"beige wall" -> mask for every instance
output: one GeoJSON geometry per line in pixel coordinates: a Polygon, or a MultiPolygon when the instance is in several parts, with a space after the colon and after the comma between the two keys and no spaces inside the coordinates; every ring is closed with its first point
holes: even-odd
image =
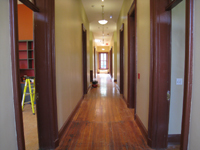
{"type": "Polygon", "coordinates": [[[124,23],[124,96],[127,101],[127,88],[128,72],[128,62],[127,64],[128,60],[128,37],[127,20],[127,14],[130,8],[132,3],[133,3],[133,0],[124,0],[122,8],[118,19],[117,26],[117,83],[119,87],[120,85],[120,58],[119,60],[120,56],[120,43],[119,39],[120,39],[119,35],[119,31],[123,23],[124,23]]]}
{"type": "Polygon", "coordinates": [[[1,101],[0,108],[0,149],[3,150],[17,150],[17,142],[15,125],[14,104],[13,97],[11,69],[11,58],[10,35],[10,31],[9,24],[10,26],[9,15],[9,1],[7,0],[1,0],[0,3],[0,55],[0,103],[1,101]]]}
{"type": "Polygon", "coordinates": [[[116,80],[117,80],[117,32],[116,30],[113,34],[111,42],[111,45],[113,49],[113,55],[112,53],[113,57],[113,79],[116,80]]]}
{"type": "Polygon", "coordinates": [[[137,34],[137,42],[136,40],[137,46],[137,73],[140,73],[140,79],[137,80],[137,93],[136,112],[146,128],[147,130],[148,128],[148,124],[149,104],[149,92],[150,64],[150,0],[137,0],[137,34]]]}
{"type": "Polygon", "coordinates": [[[170,107],[169,126],[169,134],[181,134],[182,115],[183,99],[183,87],[184,83],[181,85],[176,85],[176,79],[181,77],[184,81],[184,75],[185,45],[185,0],[172,9],[172,17],[171,38],[172,36],[171,43],[171,91],[170,107]]]}
{"type": "Polygon", "coordinates": [[[200,68],[199,70],[200,62],[200,22],[200,16],[199,18],[200,11],[199,6],[200,8],[200,1],[198,0],[194,0],[195,4],[194,5],[195,9],[194,10],[194,32],[194,63],[193,68],[194,66],[193,77],[193,91],[192,98],[191,117],[190,129],[189,144],[189,150],[199,150],[200,148],[200,127],[200,108],[199,110],[200,102],[200,78],[199,80],[200,74],[200,68]]]}
{"type": "MultiPolygon", "coordinates": [[[[137,72],[141,74],[141,79],[137,81],[137,114],[140,118],[146,128],[148,128],[148,124],[149,104],[149,87],[150,65],[150,0],[138,0],[137,3],[137,32],[137,42],[136,40],[137,48],[137,72]]],[[[123,4],[118,21],[117,26],[117,77],[117,81],[118,87],[120,82],[120,78],[119,51],[119,31],[122,25],[123,22],[124,24],[124,95],[125,99],[127,99],[128,89],[128,83],[127,85],[128,79],[128,39],[127,18],[127,14],[133,2],[133,0],[126,0],[123,4]]]]}
{"type": "Polygon", "coordinates": [[[56,77],[57,99],[58,123],[58,128],[61,129],[61,128],[81,98],[83,94],[82,83],[83,83],[82,78],[82,29],[81,24],[83,23],[87,31],[87,77],[88,85],[89,87],[90,79],[90,42],[89,37],[90,39],[89,24],[81,0],[66,0],[68,1],[60,0],[55,0],[55,33],[56,55],[56,77]]]}

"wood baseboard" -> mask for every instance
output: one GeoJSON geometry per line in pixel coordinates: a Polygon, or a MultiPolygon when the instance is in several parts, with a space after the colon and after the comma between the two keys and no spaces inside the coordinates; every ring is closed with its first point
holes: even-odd
{"type": "Polygon", "coordinates": [[[87,93],[91,90],[92,84],[91,84],[88,86],[87,93]]]}
{"type": "Polygon", "coordinates": [[[137,114],[135,116],[135,120],[142,133],[146,140],[147,142],[148,138],[148,132],[144,125],[137,114]]]}
{"type": "Polygon", "coordinates": [[[118,84],[116,84],[116,88],[120,93],[120,86],[119,88],[118,84]]]}
{"type": "Polygon", "coordinates": [[[180,144],[181,138],[181,134],[169,134],[168,137],[168,143],[173,144],[173,143],[176,144],[180,144]]]}
{"type": "Polygon", "coordinates": [[[79,101],[74,109],[71,113],[70,115],[60,130],[59,130],[58,134],[59,138],[59,142],[61,138],[62,139],[63,136],[67,130],[75,115],[78,110],[79,109],[82,102],[84,98],[84,96],[82,96],[82,97],[79,101]]]}

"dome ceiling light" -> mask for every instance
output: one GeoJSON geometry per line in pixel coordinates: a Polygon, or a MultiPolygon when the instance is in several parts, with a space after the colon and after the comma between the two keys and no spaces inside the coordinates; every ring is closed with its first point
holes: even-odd
{"type": "Polygon", "coordinates": [[[102,20],[97,21],[100,23],[98,24],[104,25],[108,23],[108,21],[104,19],[104,5],[102,5],[102,20]]]}

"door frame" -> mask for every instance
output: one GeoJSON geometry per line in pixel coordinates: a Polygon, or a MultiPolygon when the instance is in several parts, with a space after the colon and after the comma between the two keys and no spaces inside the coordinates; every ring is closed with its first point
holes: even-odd
{"type": "Polygon", "coordinates": [[[110,53],[110,72],[111,80],[113,77],[113,55],[112,57],[113,52],[113,48],[111,46],[110,53]]]}
{"type": "Polygon", "coordinates": [[[181,140],[180,149],[183,150],[187,150],[188,144],[189,131],[190,119],[191,106],[192,94],[193,75],[193,35],[194,11],[194,0],[186,0],[186,21],[185,47],[185,67],[184,86],[183,107],[182,121],[181,140]]]}
{"type": "MultiPolygon", "coordinates": [[[[193,14],[194,6],[194,0],[186,0],[186,26],[185,31],[186,29],[185,40],[185,64],[184,85],[183,106],[182,121],[181,138],[180,149],[183,150],[187,150],[188,144],[189,129],[190,121],[191,101],[192,97],[193,63],[193,28],[194,18],[193,14]]],[[[157,27],[156,27],[158,23],[155,21],[159,18],[157,18],[156,13],[157,9],[161,7],[161,6],[162,5],[158,5],[158,1],[156,0],[152,0],[150,1],[151,9],[150,13],[151,21],[151,43],[150,76],[150,94],[149,111],[149,115],[148,138],[148,144],[150,147],[157,148],[158,144],[158,139],[160,138],[157,134],[158,132],[157,127],[161,125],[159,121],[158,115],[159,117],[158,108],[158,99],[159,99],[156,86],[159,85],[157,79],[158,74],[159,76],[159,72],[156,68],[162,65],[158,62],[157,54],[158,56],[158,49],[156,49],[156,44],[161,44],[155,39],[159,40],[156,34],[158,29],[157,27]]],[[[166,10],[171,10],[168,8],[172,7],[171,8],[175,7],[175,5],[171,7],[172,3],[167,6],[162,6],[166,8],[166,10]]],[[[167,144],[166,139],[164,139],[162,144],[167,144]]],[[[176,0],[180,2],[182,1],[180,0],[176,0]]],[[[168,36],[164,36],[168,38],[169,34],[168,36]]],[[[168,121],[167,126],[169,122],[170,121],[168,121]]],[[[166,129],[166,125],[165,123],[165,127],[166,129]]],[[[165,111],[167,111],[166,108],[165,111]]]]}
{"type": "Polygon", "coordinates": [[[97,75],[97,71],[96,60],[96,48],[94,46],[94,77],[95,79],[97,75]]]}
{"type": "MultiPolygon", "coordinates": [[[[53,149],[57,147],[59,143],[58,134],[57,110],[56,91],[55,68],[55,25],[54,0],[35,0],[35,5],[37,1],[37,7],[30,7],[30,2],[27,0],[21,0],[21,2],[26,2],[25,4],[34,11],[34,36],[35,58],[35,66],[36,90],[36,94],[38,97],[36,100],[37,110],[38,130],[38,134],[39,148],[44,149],[53,149]],[[45,21],[41,22],[41,14],[45,21]],[[41,55],[45,57],[36,57],[41,55]]],[[[24,132],[23,127],[23,122],[21,102],[21,94],[20,87],[19,68],[18,45],[18,31],[17,0],[10,0],[10,16],[11,40],[12,75],[13,81],[14,106],[15,114],[16,127],[18,150],[25,150],[24,132]]]]}
{"type": "Polygon", "coordinates": [[[136,93],[137,85],[137,42],[136,44],[137,38],[137,25],[136,20],[137,22],[137,10],[136,3],[137,5],[137,0],[135,0],[132,4],[130,9],[128,13],[128,95],[127,104],[128,108],[134,108],[135,116],[136,114],[136,97],[137,91],[136,93]],[[133,38],[134,36],[134,40],[133,38]]]}
{"type": "Polygon", "coordinates": [[[156,0],[150,0],[150,58],[150,79],[149,102],[149,110],[148,133],[148,145],[153,148],[167,148],[168,133],[169,113],[169,106],[170,102],[167,98],[167,91],[170,91],[171,71],[171,39],[170,41],[171,35],[171,11],[165,11],[165,7],[169,4],[169,0],[158,1],[156,0]]]}
{"type": "Polygon", "coordinates": [[[83,23],[82,25],[82,58],[83,66],[82,64],[83,74],[83,95],[87,94],[87,31],[83,23]]]}
{"type": "Polygon", "coordinates": [[[121,93],[123,97],[124,95],[124,23],[123,23],[119,31],[119,35],[120,39],[119,38],[120,42],[120,95],[121,93]]]}

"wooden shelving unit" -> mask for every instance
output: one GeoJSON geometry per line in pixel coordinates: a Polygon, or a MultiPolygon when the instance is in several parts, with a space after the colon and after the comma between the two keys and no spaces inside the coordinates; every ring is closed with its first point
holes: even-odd
{"type": "Polygon", "coordinates": [[[20,74],[20,78],[23,78],[25,75],[29,77],[33,77],[35,76],[34,61],[34,52],[33,41],[31,40],[22,40],[24,41],[19,41],[19,62],[20,74]]]}

